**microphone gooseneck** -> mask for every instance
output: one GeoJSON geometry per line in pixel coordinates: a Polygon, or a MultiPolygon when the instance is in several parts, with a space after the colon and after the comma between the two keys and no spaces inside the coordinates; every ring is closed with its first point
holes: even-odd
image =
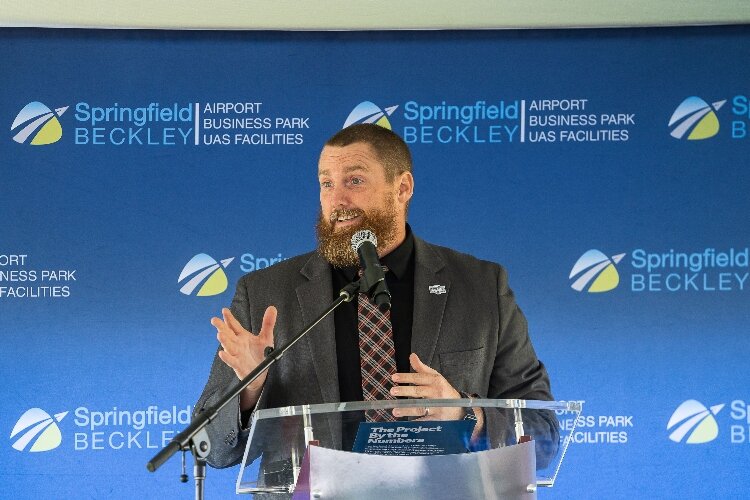
{"type": "Polygon", "coordinates": [[[358,254],[361,267],[363,271],[362,277],[363,283],[362,290],[366,292],[372,301],[383,311],[389,310],[391,306],[391,296],[385,281],[385,276],[377,254],[377,238],[373,232],[369,230],[364,229],[356,232],[351,239],[351,245],[353,250],[358,254]]]}

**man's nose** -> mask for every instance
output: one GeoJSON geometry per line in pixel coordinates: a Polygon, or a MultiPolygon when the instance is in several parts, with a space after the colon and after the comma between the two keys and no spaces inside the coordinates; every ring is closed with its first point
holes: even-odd
{"type": "Polygon", "coordinates": [[[350,202],[349,197],[347,191],[344,187],[340,186],[334,186],[331,190],[330,194],[330,198],[331,204],[333,208],[344,208],[348,207],[350,202]]]}

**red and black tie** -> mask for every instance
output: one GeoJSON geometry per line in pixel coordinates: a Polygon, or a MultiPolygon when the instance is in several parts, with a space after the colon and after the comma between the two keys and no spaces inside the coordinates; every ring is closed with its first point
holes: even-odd
{"type": "MultiPolygon", "coordinates": [[[[392,386],[391,376],[396,373],[395,352],[391,319],[389,310],[382,312],[365,293],[360,293],[358,297],[358,325],[363,397],[364,401],[396,399],[388,392],[392,386]]],[[[366,421],[396,421],[390,410],[372,410],[366,412],[366,421]]]]}

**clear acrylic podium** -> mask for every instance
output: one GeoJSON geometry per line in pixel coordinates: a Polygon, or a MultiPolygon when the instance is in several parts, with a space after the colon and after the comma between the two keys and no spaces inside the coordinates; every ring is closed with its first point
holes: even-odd
{"type": "Polygon", "coordinates": [[[564,402],[505,399],[407,400],[396,400],[308,405],[259,410],[252,416],[251,429],[236,486],[237,493],[250,493],[262,499],[355,498],[423,499],[446,498],[478,499],[493,498],[536,498],[537,487],[550,487],[554,484],[583,406],[579,401],[564,402]],[[423,415],[429,407],[429,414],[421,418],[403,417],[393,422],[379,422],[375,410],[391,411],[395,408],[411,409],[413,413],[423,415]],[[484,423],[482,430],[471,433],[475,423],[471,418],[439,421],[430,416],[445,414],[464,415],[481,412],[484,423]],[[574,424],[562,432],[557,419],[564,419],[574,424]]]}

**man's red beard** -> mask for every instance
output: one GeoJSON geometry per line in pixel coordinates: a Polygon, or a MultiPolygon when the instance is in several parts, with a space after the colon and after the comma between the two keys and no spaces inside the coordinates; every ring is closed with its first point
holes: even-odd
{"type": "Polygon", "coordinates": [[[326,219],[321,212],[316,228],[316,232],[318,240],[318,253],[327,261],[335,267],[359,266],[359,260],[358,256],[351,247],[351,237],[359,230],[368,229],[376,235],[379,249],[388,247],[395,241],[397,230],[397,214],[392,203],[385,205],[389,208],[382,210],[371,210],[367,212],[360,209],[335,209],[326,219]],[[336,229],[335,225],[337,218],[342,215],[347,216],[360,216],[357,224],[336,229]]]}

